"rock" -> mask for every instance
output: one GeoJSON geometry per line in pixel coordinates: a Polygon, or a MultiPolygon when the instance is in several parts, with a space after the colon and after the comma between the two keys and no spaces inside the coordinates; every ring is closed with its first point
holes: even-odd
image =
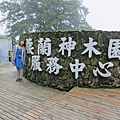
{"type": "MultiPolygon", "coordinates": [[[[69,90],[76,85],[80,87],[97,87],[95,88],[104,87],[111,87],[115,88],[116,87],[120,87],[120,62],[118,58],[113,58],[109,59],[108,56],[108,52],[109,40],[112,39],[119,39],[120,37],[120,32],[94,31],[87,31],[83,30],[85,31],[62,31],[44,32],[40,32],[24,34],[19,37],[22,39],[32,38],[34,50],[33,49],[34,55],[38,55],[38,42],[39,38],[49,38],[51,39],[52,49],[52,53],[50,57],[58,57],[59,59],[58,64],[64,67],[60,69],[59,74],[55,75],[54,73],[49,74],[46,70],[48,61],[47,60],[48,57],[45,55],[40,55],[40,59],[41,60],[37,61],[41,63],[41,68],[44,70],[40,72],[38,70],[34,72],[31,68],[32,60],[32,56],[31,54],[27,54],[26,58],[25,62],[26,61],[24,69],[24,75],[27,79],[40,85],[47,86],[62,90],[69,90]],[[66,49],[64,55],[60,54],[63,52],[58,52],[60,48],[58,45],[62,43],[61,39],[62,37],[66,37],[68,42],[68,37],[72,37],[72,41],[73,39],[77,44],[74,50],[71,50],[71,55],[72,56],[68,57],[68,52],[66,49]],[[99,61],[103,63],[104,64],[108,62],[112,62],[115,66],[113,67],[108,68],[105,66],[108,71],[111,72],[111,76],[107,78],[100,76],[98,72],[96,77],[95,75],[94,77],[93,70],[99,68],[101,72],[105,73],[105,70],[100,68],[98,61],[99,63],[99,61]],[[89,51],[82,55],[81,53],[86,49],[85,43],[89,43],[89,37],[93,38],[93,42],[97,42],[97,45],[93,46],[96,49],[101,52],[101,55],[96,55],[93,50],[92,52],[92,58],[88,58],[89,51]],[[83,70],[78,73],[79,75],[77,79],[75,79],[75,74],[74,70],[73,73],[70,68],[70,63],[75,63],[75,59],[79,59],[80,63],[84,63],[86,66],[83,70]]],[[[77,67],[80,68],[80,66],[77,67]]]]}

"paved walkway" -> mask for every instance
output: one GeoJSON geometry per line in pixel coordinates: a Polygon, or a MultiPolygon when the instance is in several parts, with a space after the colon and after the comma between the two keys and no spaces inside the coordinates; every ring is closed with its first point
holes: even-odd
{"type": "Polygon", "coordinates": [[[16,70],[11,64],[8,64],[0,66],[0,120],[36,120],[41,116],[48,110],[58,101],[62,98],[65,93],[66,92],[63,92],[53,89],[39,86],[26,80],[23,80],[25,81],[20,83],[16,82],[15,83],[16,77],[16,70]]]}
{"type": "Polygon", "coordinates": [[[66,93],[64,97],[58,102],[48,111],[42,116],[41,116],[39,120],[120,120],[120,90],[118,89],[114,90],[110,89],[90,89],[76,88],[78,87],[74,88],[70,91],[71,92],[66,93]]]}
{"type": "Polygon", "coordinates": [[[74,87],[71,91],[67,92],[63,92],[58,90],[53,89],[39,86],[26,80],[23,81],[25,82],[17,83],[15,82],[16,76],[16,70],[11,64],[8,64],[0,66],[0,120],[120,120],[120,89],[94,89],[80,88],[74,87]]]}

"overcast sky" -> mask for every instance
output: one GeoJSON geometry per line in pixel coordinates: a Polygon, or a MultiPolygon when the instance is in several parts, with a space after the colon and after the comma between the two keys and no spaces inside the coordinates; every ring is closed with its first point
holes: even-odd
{"type": "MultiPolygon", "coordinates": [[[[88,8],[90,13],[89,14],[87,17],[87,20],[90,25],[94,28],[98,30],[106,30],[113,31],[111,30],[116,31],[120,31],[120,14],[119,16],[120,8],[120,0],[83,0],[84,2],[83,4],[88,8]]],[[[4,28],[3,30],[0,26],[0,34],[3,34],[4,32],[4,28]]],[[[1,1],[3,0],[0,0],[1,1]]]]}
{"type": "Polygon", "coordinates": [[[90,13],[89,14],[87,17],[87,20],[90,25],[94,28],[100,30],[113,30],[120,31],[120,14],[119,16],[120,8],[120,0],[82,0],[84,1],[84,5],[88,8],[90,13]]]}

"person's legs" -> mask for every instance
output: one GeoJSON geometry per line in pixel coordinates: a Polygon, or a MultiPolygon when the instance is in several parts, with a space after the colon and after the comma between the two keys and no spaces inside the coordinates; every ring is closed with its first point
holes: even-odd
{"type": "Polygon", "coordinates": [[[23,79],[23,68],[18,69],[20,70],[20,79],[23,80],[22,77],[23,79]]]}
{"type": "Polygon", "coordinates": [[[20,77],[20,70],[21,69],[17,68],[17,74],[18,78],[17,78],[16,82],[19,81],[20,77]]]}

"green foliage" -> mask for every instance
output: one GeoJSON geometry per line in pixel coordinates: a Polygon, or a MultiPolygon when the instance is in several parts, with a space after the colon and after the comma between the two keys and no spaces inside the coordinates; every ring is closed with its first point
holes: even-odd
{"type": "Polygon", "coordinates": [[[1,24],[7,23],[7,29],[6,33],[9,34],[13,38],[18,35],[23,33],[34,32],[32,31],[39,32],[37,31],[56,30],[79,30],[84,29],[88,30],[92,29],[88,24],[86,20],[86,15],[88,14],[88,10],[87,8],[83,6],[82,2],[84,1],[80,0],[13,0],[7,1],[9,0],[5,0],[1,3],[0,4],[0,10],[1,12],[4,17],[4,19],[0,21],[1,24]]]}

